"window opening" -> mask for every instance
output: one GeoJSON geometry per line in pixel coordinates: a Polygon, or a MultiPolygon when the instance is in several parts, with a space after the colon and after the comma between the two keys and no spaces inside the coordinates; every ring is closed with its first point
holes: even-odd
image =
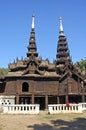
{"type": "Polygon", "coordinates": [[[24,82],[22,85],[22,92],[28,92],[29,90],[29,86],[27,82],[24,82]]]}

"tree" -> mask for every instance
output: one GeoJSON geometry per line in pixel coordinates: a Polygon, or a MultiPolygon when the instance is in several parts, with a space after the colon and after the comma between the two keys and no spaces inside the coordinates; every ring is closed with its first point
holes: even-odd
{"type": "Polygon", "coordinates": [[[86,59],[81,59],[81,61],[75,63],[74,65],[78,67],[83,71],[84,70],[86,70],[86,59]]]}
{"type": "Polygon", "coordinates": [[[9,69],[7,68],[0,68],[0,77],[2,77],[6,75],[7,74],[8,74],[9,69]]]}
{"type": "Polygon", "coordinates": [[[80,71],[85,78],[86,78],[86,59],[81,59],[80,61],[75,63],[74,65],[76,66],[79,71],[79,73],[80,71]]]}

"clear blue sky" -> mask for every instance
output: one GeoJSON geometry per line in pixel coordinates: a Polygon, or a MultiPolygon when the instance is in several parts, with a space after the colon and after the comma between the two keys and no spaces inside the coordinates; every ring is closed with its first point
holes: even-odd
{"type": "Polygon", "coordinates": [[[40,57],[41,55],[43,59],[50,58],[48,59],[52,62],[56,57],[56,52],[57,44],[59,33],[59,17],[62,16],[63,20],[64,33],[67,38],[69,48],[73,63],[74,62],[79,61],[86,58],[86,0],[0,0],[0,67],[8,67],[8,64],[18,57],[20,60],[23,55],[24,59],[26,57],[28,42],[29,44],[29,40],[31,29],[32,14],[34,11],[35,15],[35,30],[36,36],[37,50],[39,54],[40,57]]]}

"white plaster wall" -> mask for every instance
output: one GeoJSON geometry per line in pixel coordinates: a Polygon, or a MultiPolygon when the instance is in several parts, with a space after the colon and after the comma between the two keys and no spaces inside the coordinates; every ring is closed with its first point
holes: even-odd
{"type": "Polygon", "coordinates": [[[15,96],[0,96],[0,105],[10,105],[15,104],[15,96]]]}

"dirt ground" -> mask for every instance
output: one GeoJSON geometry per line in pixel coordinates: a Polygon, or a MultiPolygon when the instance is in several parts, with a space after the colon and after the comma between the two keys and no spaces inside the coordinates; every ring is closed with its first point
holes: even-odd
{"type": "Polygon", "coordinates": [[[49,115],[45,112],[42,112],[38,115],[6,115],[0,114],[0,130],[86,130],[86,112],[85,112],[81,114],[61,114],[53,115],[49,115]]]}

